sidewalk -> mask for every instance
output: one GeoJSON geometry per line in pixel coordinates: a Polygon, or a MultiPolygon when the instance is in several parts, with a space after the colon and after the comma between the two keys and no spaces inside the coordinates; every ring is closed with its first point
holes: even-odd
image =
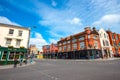
{"type": "MultiPolygon", "coordinates": [[[[23,67],[35,64],[34,60],[33,62],[30,63],[29,61],[27,64],[23,63],[21,67],[20,64],[17,64],[17,68],[22,67],[23,67]]],[[[3,69],[15,68],[14,67],[13,63],[12,65],[6,65],[0,66],[0,70],[3,69]]]]}
{"type": "Polygon", "coordinates": [[[55,61],[59,60],[64,61],[62,60],[69,61],[103,61],[116,60],[120,60],[120,58],[107,58],[109,59],[105,58],[107,59],[97,58],[99,59],[39,59],[42,60],[48,60],[55,61]]]}
{"type": "Polygon", "coordinates": [[[115,60],[120,60],[120,58],[108,58],[104,59],[100,58],[98,59],[91,59],[88,61],[104,61],[115,60]]]}

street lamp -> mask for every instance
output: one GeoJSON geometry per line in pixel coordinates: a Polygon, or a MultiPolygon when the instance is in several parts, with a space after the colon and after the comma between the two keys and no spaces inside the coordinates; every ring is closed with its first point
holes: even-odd
{"type": "Polygon", "coordinates": [[[26,48],[29,48],[30,39],[31,31],[32,28],[38,28],[35,26],[27,28],[29,29],[29,33],[28,42],[28,47],[26,48]]]}
{"type": "Polygon", "coordinates": [[[36,26],[32,26],[32,27],[27,28],[29,29],[29,32],[28,35],[29,33],[28,37],[27,48],[27,53],[26,51],[25,56],[25,57],[27,61],[28,55],[30,52],[29,47],[30,41],[31,29],[34,28],[38,28],[36,26]]]}

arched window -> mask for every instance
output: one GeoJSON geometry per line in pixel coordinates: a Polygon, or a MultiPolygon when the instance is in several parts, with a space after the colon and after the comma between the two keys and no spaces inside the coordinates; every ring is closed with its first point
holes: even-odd
{"type": "Polygon", "coordinates": [[[103,39],[103,46],[105,46],[105,43],[103,39]]]}
{"type": "Polygon", "coordinates": [[[107,40],[106,41],[106,46],[109,46],[109,44],[107,40]]]}
{"type": "Polygon", "coordinates": [[[94,39],[97,39],[99,37],[96,35],[94,35],[94,39]]]}
{"type": "Polygon", "coordinates": [[[106,38],[106,34],[104,32],[104,38],[106,38]]]}

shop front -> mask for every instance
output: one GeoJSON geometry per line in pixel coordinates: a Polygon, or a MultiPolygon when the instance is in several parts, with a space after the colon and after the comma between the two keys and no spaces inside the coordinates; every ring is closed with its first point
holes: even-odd
{"type": "Polygon", "coordinates": [[[13,63],[14,59],[23,60],[24,60],[27,53],[27,49],[23,48],[12,48],[4,47],[0,47],[0,65],[5,64],[9,64],[13,63]]]}

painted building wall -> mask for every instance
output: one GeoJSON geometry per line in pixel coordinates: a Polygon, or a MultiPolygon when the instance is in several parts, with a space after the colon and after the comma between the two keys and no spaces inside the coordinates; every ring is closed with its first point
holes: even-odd
{"type": "Polygon", "coordinates": [[[38,54],[38,50],[36,46],[34,45],[30,45],[29,50],[30,50],[30,54],[34,53],[32,54],[38,54]]]}
{"type": "Polygon", "coordinates": [[[30,36],[29,31],[31,31],[27,28],[19,27],[20,26],[15,26],[11,25],[3,24],[0,23],[0,45],[4,47],[12,46],[16,48],[20,48],[18,47],[23,46],[26,48],[28,48],[29,34],[30,36]],[[12,39],[11,45],[6,45],[6,39],[8,38],[12,39]],[[16,41],[17,39],[21,40],[20,46],[16,46],[16,41]],[[13,35],[9,34],[9,29],[13,29],[14,31],[13,35]],[[18,36],[18,32],[19,30],[23,31],[22,34],[22,36],[18,36]]]}
{"type": "Polygon", "coordinates": [[[109,37],[107,33],[104,29],[101,28],[98,32],[99,32],[100,44],[101,44],[102,56],[105,57],[105,56],[108,57],[112,57],[113,52],[112,51],[112,47],[110,43],[109,37]]]}

